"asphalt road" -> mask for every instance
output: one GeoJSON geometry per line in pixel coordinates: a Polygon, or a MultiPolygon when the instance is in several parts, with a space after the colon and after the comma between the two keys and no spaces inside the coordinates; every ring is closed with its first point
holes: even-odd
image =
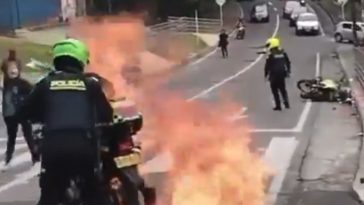
{"type": "MultiPolygon", "coordinates": [[[[274,202],[281,187],[287,170],[295,150],[299,146],[299,142],[309,135],[312,129],[317,107],[313,104],[301,101],[295,86],[296,81],[303,78],[313,78],[318,72],[317,66],[320,62],[320,56],[328,56],[335,46],[331,38],[324,35],[301,37],[295,37],[293,28],[289,28],[288,21],[281,19],[282,2],[273,1],[270,12],[270,22],[263,24],[248,24],[247,29],[246,39],[242,40],[231,39],[228,59],[222,59],[219,52],[214,52],[182,69],[176,72],[167,86],[180,91],[186,96],[186,100],[205,100],[214,101],[218,99],[218,94],[222,92],[231,96],[244,107],[245,112],[240,114],[238,109],[237,113],[242,119],[246,119],[254,126],[252,130],[254,148],[261,150],[269,163],[278,169],[278,173],[269,186],[268,192],[274,202]],[[287,81],[287,86],[291,103],[291,109],[278,112],[272,110],[272,98],[268,85],[264,80],[263,72],[264,64],[264,57],[256,54],[257,49],[251,47],[263,45],[268,37],[273,34],[277,34],[281,39],[283,48],[288,52],[292,62],[292,77],[287,81]]],[[[34,204],[38,196],[38,192],[36,178],[32,177],[39,171],[38,167],[30,168],[30,161],[24,141],[20,140],[16,149],[15,167],[5,173],[0,173],[0,204],[19,205],[34,204]]],[[[161,191],[163,179],[163,173],[158,174],[150,173],[147,178],[161,191]]],[[[0,138],[0,153],[4,153],[5,145],[4,138],[0,138]]],[[[164,160],[160,159],[158,163],[163,165],[164,160]]]]}

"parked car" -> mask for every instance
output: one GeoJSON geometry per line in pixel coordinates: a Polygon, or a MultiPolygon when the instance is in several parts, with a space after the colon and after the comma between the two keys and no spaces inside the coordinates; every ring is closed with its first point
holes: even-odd
{"type": "Polygon", "coordinates": [[[269,8],[267,3],[259,3],[254,5],[251,11],[250,20],[252,22],[269,22],[270,18],[269,13],[269,8]]]}
{"type": "Polygon", "coordinates": [[[301,13],[298,17],[296,21],[296,35],[300,35],[306,33],[313,33],[311,34],[318,35],[320,32],[320,26],[318,18],[316,14],[307,12],[308,13],[301,13]]]}
{"type": "Polygon", "coordinates": [[[294,9],[291,14],[290,19],[289,27],[290,25],[290,27],[294,27],[296,25],[296,21],[298,17],[301,13],[307,13],[308,11],[307,7],[306,6],[302,7],[304,6],[299,6],[301,7],[295,8],[294,9]]]}
{"type": "Polygon", "coordinates": [[[285,19],[289,19],[291,15],[291,14],[295,8],[299,8],[300,7],[300,3],[297,1],[293,0],[289,0],[288,2],[287,0],[283,9],[283,18],[285,19]]]}
{"type": "MultiPolygon", "coordinates": [[[[336,42],[340,42],[347,41],[352,42],[354,41],[353,30],[353,23],[349,21],[343,21],[339,23],[336,26],[334,37],[336,42]]],[[[363,42],[364,36],[364,23],[362,22],[357,22],[357,24],[355,27],[355,28],[359,42],[363,42]]]]}

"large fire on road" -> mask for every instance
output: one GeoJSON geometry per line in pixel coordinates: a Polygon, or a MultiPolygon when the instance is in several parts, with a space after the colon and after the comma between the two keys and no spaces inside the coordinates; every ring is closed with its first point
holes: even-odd
{"type": "MultiPolygon", "coordinates": [[[[236,110],[240,110],[241,106],[226,100],[213,105],[197,101],[191,102],[186,102],[177,91],[170,91],[164,90],[158,85],[148,82],[144,83],[138,87],[132,87],[126,84],[121,75],[122,69],[134,55],[145,50],[145,30],[142,21],[136,20],[129,17],[122,17],[119,21],[111,23],[107,20],[96,22],[82,21],[75,24],[72,32],[87,42],[91,51],[91,61],[90,70],[99,74],[113,82],[117,97],[126,96],[134,99],[138,107],[143,112],[146,123],[141,134],[145,152],[152,144],[157,146],[160,152],[167,150],[171,153],[173,166],[168,175],[166,191],[172,192],[173,198],[172,205],[263,205],[265,201],[265,188],[267,177],[267,170],[258,155],[249,149],[250,137],[248,130],[248,125],[237,124],[225,119],[236,110]]],[[[154,58],[153,67],[161,66],[161,62],[154,58]]]]}

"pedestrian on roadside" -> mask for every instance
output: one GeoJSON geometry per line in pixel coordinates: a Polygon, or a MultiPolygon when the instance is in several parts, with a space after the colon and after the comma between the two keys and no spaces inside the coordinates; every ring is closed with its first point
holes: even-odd
{"type": "Polygon", "coordinates": [[[7,57],[2,61],[1,66],[1,71],[3,75],[3,87],[5,87],[8,79],[8,70],[10,64],[11,66],[14,62],[19,70],[19,74],[21,73],[22,69],[22,65],[21,61],[17,57],[16,51],[12,49],[11,48],[8,52],[8,57],[7,57]]]}
{"type": "Polygon", "coordinates": [[[283,103],[288,110],[290,108],[288,96],[287,92],[286,87],[285,79],[290,76],[291,69],[290,68],[290,61],[287,54],[284,50],[280,48],[280,42],[278,38],[271,38],[269,42],[268,48],[270,52],[266,61],[265,68],[265,77],[270,83],[271,90],[275,101],[275,106],[272,110],[278,111],[282,110],[280,98],[280,93],[283,99],[283,103]]]}
{"type": "Polygon", "coordinates": [[[223,29],[222,29],[220,34],[219,37],[219,41],[218,45],[221,49],[222,55],[223,58],[227,58],[228,56],[228,50],[227,48],[229,43],[228,40],[228,35],[227,35],[225,30],[223,29]]]}
{"type": "Polygon", "coordinates": [[[3,90],[3,97],[2,108],[3,118],[6,125],[8,138],[7,139],[7,147],[5,155],[5,164],[1,167],[2,171],[5,171],[11,166],[10,163],[13,157],[18,129],[19,124],[21,125],[24,137],[30,151],[32,158],[33,164],[39,161],[39,157],[34,148],[34,141],[32,135],[32,127],[29,121],[16,118],[16,113],[22,103],[25,99],[31,92],[32,86],[29,82],[24,79],[20,78],[20,70],[16,61],[12,61],[7,63],[6,74],[7,78],[6,85],[3,90]]]}

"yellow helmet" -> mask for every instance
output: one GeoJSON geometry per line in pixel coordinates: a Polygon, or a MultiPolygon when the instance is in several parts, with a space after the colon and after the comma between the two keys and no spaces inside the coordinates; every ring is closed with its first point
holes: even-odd
{"type": "Polygon", "coordinates": [[[274,37],[273,38],[269,38],[266,43],[266,47],[269,49],[278,48],[280,47],[280,40],[278,38],[274,37]]]}

